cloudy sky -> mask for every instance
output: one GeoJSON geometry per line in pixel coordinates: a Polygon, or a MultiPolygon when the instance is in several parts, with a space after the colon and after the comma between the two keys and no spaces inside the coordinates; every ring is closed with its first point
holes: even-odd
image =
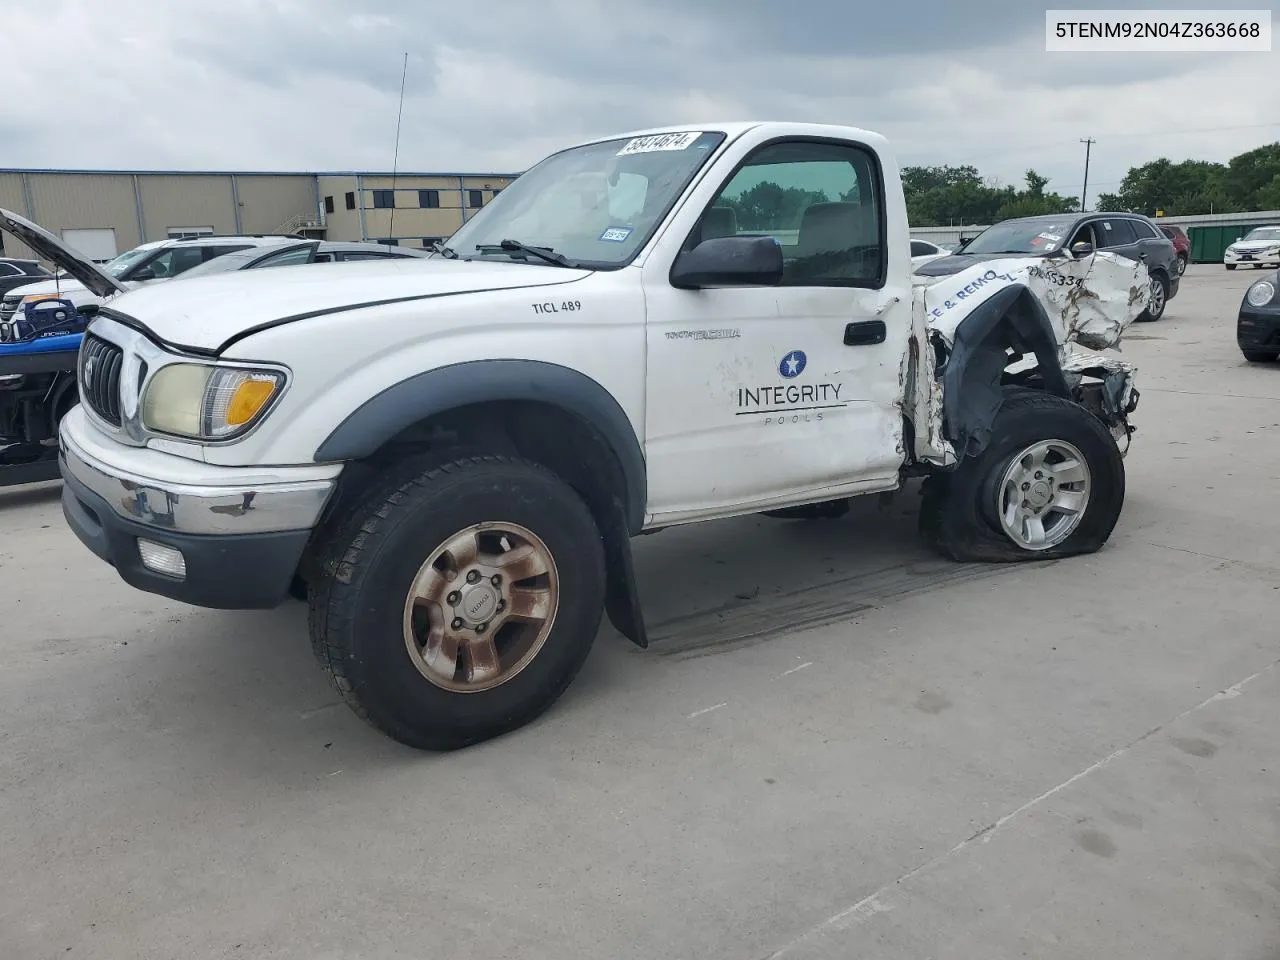
{"type": "MultiPolygon", "coordinates": [[[[489,0],[481,5],[422,0],[0,0],[6,51],[0,130],[4,167],[291,170],[390,169],[404,56],[409,54],[399,164],[401,170],[518,171],[558,146],[590,136],[705,119],[795,119],[854,124],[892,137],[902,163],[974,163],[986,175],[1017,182],[1029,165],[1051,178],[1051,190],[1080,192],[1085,137],[1095,138],[1089,196],[1115,188],[1129,166],[1163,155],[1219,160],[1280,137],[1280,101],[1274,96],[1280,53],[1092,54],[1045,53],[1045,4],[1027,0],[913,0],[874,7],[869,0],[489,0]]],[[[1204,8],[1211,3],[1055,2],[1051,7],[1204,8]]],[[[1274,10],[1279,0],[1237,0],[1221,6],[1274,10]]]]}

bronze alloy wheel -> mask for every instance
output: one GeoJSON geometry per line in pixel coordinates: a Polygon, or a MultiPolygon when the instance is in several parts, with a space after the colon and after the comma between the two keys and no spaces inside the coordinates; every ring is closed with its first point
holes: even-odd
{"type": "Polygon", "coordinates": [[[493,689],[520,673],[538,655],[552,629],[560,598],[558,573],[553,556],[541,539],[529,529],[514,523],[482,523],[463,529],[436,548],[415,576],[404,607],[403,622],[405,644],[416,669],[435,686],[456,693],[472,693],[493,689]]]}

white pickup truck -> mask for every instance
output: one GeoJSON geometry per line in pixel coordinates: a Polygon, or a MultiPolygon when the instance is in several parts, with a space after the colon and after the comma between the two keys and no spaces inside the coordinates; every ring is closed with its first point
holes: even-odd
{"type": "Polygon", "coordinates": [[[1109,538],[1123,505],[1130,414],[1137,402],[1132,367],[1105,353],[1144,308],[1149,285],[1142,264],[1082,248],[987,262],[946,278],[912,277],[907,212],[896,162],[884,138],[856,128],[792,123],[713,123],[595,140],[557,152],[527,171],[428,260],[272,269],[139,289],[105,302],[90,324],[78,362],[82,403],[61,421],[64,516],[82,541],[134,587],[209,608],[262,608],[305,596],[315,652],[349,705],[389,736],[421,749],[454,749],[523,725],[552,704],[580,669],[606,612],[619,631],[642,647],[648,642],[629,548],[633,537],[673,525],[761,512],[783,517],[832,514],[853,496],[899,490],[910,477],[924,477],[920,530],[954,560],[1039,560],[1097,551],[1109,538]]]}

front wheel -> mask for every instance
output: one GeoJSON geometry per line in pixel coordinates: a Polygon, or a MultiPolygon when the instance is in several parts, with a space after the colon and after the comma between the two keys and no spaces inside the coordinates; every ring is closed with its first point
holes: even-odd
{"type": "Polygon", "coordinates": [[[1280,351],[1272,350],[1242,349],[1242,356],[1249,362],[1260,363],[1276,361],[1280,356],[1280,351]]]}
{"type": "Polygon", "coordinates": [[[1115,440],[1097,417],[1071,401],[1036,391],[1010,390],[992,428],[993,443],[977,457],[963,461],[954,472],[930,476],[924,484],[920,531],[941,553],[959,561],[1001,562],[1051,559],[1095,552],[1106,543],[1118,521],[1125,495],[1124,461],[1115,440]]]}
{"type": "Polygon", "coordinates": [[[1224,264],[1226,270],[1231,271],[1235,271],[1237,264],[1224,264]]]}
{"type": "Polygon", "coordinates": [[[588,507],[568,485],[536,463],[486,455],[408,473],[369,496],[325,546],[309,604],[313,648],[340,693],[357,714],[394,739],[418,749],[447,750],[478,742],[526,724],[551,706],[573,680],[592,646],[603,612],[605,576],[602,540],[588,507]]]}

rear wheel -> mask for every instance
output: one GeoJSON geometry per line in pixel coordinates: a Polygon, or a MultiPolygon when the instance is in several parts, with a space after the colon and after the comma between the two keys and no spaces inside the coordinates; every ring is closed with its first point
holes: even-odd
{"type": "Polygon", "coordinates": [[[1272,350],[1242,349],[1242,354],[1247,361],[1259,363],[1275,361],[1280,358],[1280,351],[1272,350]]]}
{"type": "Polygon", "coordinates": [[[456,749],[519,727],[545,711],[567,688],[591,649],[604,609],[604,559],[601,537],[585,504],[571,488],[541,466],[512,458],[489,456],[464,459],[410,474],[369,496],[325,547],[310,599],[312,646],[353,711],[396,740],[418,749],[456,749]]]}
{"type": "Polygon", "coordinates": [[[1184,274],[1187,266],[1187,256],[1183,254],[1177,254],[1177,271],[1180,277],[1184,274]]]}
{"type": "Polygon", "coordinates": [[[1034,391],[1010,391],[992,429],[996,439],[980,456],[964,461],[954,472],[929,476],[924,485],[919,530],[939,551],[955,560],[998,562],[1050,559],[1095,552],[1105,544],[1118,521],[1126,490],[1123,460],[1114,438],[1099,420],[1082,407],[1067,400],[1034,391]]]}
{"type": "Polygon", "coordinates": [[[1138,318],[1141,321],[1151,322],[1159,320],[1165,311],[1169,292],[1169,282],[1162,273],[1157,273],[1150,276],[1150,292],[1148,306],[1138,318]]]}

